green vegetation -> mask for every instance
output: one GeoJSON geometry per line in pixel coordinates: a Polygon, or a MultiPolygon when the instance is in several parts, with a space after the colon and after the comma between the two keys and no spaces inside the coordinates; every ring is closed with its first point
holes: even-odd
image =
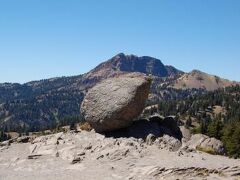
{"type": "Polygon", "coordinates": [[[65,82],[58,82],[58,81],[53,84],[48,81],[44,81],[39,86],[38,84],[33,86],[35,88],[30,88],[30,86],[26,85],[21,86],[16,84],[5,85],[4,87],[0,87],[0,129],[6,132],[14,131],[20,133],[35,132],[44,130],[49,129],[53,129],[64,119],[70,117],[77,117],[80,113],[80,105],[84,96],[82,92],[78,90],[72,89],[67,86],[68,83],[72,83],[67,81],[65,82]],[[61,88],[65,84],[66,88],[61,88]]]}
{"type": "Polygon", "coordinates": [[[228,154],[235,158],[240,158],[240,121],[232,123],[226,125],[223,129],[223,134],[221,138],[221,139],[225,145],[225,147],[227,150],[228,154]]]}
{"type": "MultiPolygon", "coordinates": [[[[78,116],[73,116],[65,117],[57,122],[55,121],[51,124],[51,128],[45,130],[37,131],[30,131],[30,129],[26,126],[24,125],[20,131],[18,133],[19,136],[25,135],[28,136],[30,132],[34,134],[35,135],[47,135],[60,132],[64,132],[68,130],[68,129],[72,130],[76,130],[77,129],[77,125],[81,125],[80,126],[81,129],[90,131],[91,129],[90,125],[86,123],[86,122],[82,116],[80,115],[78,116]],[[67,127],[64,126],[69,126],[69,128],[67,127]]],[[[9,132],[11,132],[6,129],[1,131],[0,132],[0,142],[8,140],[12,138],[9,132]]]]}
{"type": "MultiPolygon", "coordinates": [[[[164,116],[177,115],[177,117],[185,122],[185,126],[191,128],[193,133],[201,133],[222,140],[226,149],[228,155],[236,158],[240,158],[240,86],[235,86],[210,92],[188,96],[181,95],[186,98],[179,99],[170,99],[167,101],[161,101],[158,107],[157,112],[164,116]],[[218,108],[220,110],[215,110],[218,108]]],[[[152,113],[155,111],[148,111],[152,113]]]]}
{"type": "Polygon", "coordinates": [[[8,134],[3,131],[0,131],[0,142],[3,141],[5,141],[9,139],[10,138],[8,134]]]}

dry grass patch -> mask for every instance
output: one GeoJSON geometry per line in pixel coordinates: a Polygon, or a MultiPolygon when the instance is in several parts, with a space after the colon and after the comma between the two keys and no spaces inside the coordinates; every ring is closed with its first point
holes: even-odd
{"type": "Polygon", "coordinates": [[[214,155],[218,155],[217,154],[212,148],[203,148],[199,146],[198,147],[197,145],[196,150],[210,154],[214,155]]]}
{"type": "Polygon", "coordinates": [[[79,125],[79,127],[81,130],[90,131],[93,129],[89,123],[87,122],[84,123],[79,125]]]}

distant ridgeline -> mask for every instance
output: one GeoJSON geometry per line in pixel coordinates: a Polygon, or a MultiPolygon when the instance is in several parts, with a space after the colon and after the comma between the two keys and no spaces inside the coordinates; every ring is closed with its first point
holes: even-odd
{"type": "Polygon", "coordinates": [[[45,80],[22,85],[16,84],[2,84],[0,87],[0,116],[1,130],[6,132],[10,131],[21,132],[31,131],[30,132],[38,131],[46,129],[51,129],[55,127],[60,124],[63,119],[67,117],[75,117],[80,115],[80,104],[84,97],[84,93],[67,85],[71,82],[67,78],[61,78],[61,82],[58,80],[53,81],[49,80],[45,80]]]}

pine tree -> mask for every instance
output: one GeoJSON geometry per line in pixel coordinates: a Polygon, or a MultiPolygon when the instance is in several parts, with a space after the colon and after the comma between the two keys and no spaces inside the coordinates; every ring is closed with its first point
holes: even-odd
{"type": "Polygon", "coordinates": [[[236,123],[229,124],[224,127],[223,131],[223,135],[221,139],[223,142],[227,151],[227,153],[228,155],[236,158],[240,158],[240,122],[234,122],[236,123]]]}

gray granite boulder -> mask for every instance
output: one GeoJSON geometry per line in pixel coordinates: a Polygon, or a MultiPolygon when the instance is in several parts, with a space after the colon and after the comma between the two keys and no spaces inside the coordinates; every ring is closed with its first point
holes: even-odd
{"type": "Polygon", "coordinates": [[[145,101],[147,100],[150,88],[151,83],[151,79],[148,77],[138,73],[129,73],[131,74],[122,75],[118,77],[108,79],[98,84],[91,89],[89,91],[86,95],[81,107],[81,111],[84,116],[86,121],[94,128],[96,132],[103,132],[115,130],[127,127],[131,124],[133,120],[139,116],[143,110],[145,105],[145,101]]]}

